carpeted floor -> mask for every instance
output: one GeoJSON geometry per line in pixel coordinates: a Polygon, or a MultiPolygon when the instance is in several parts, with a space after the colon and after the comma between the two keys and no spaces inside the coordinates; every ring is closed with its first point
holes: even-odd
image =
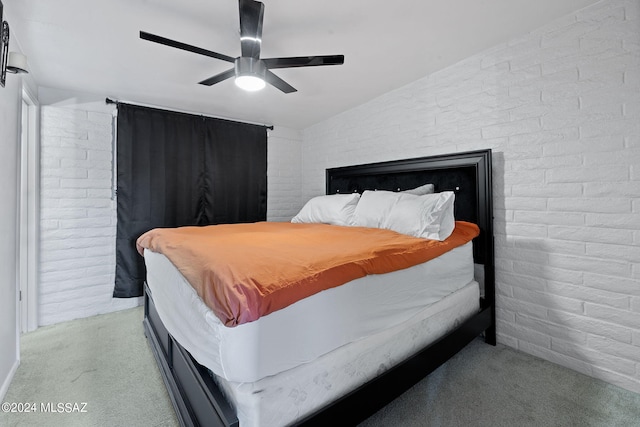
{"type": "MultiPolygon", "coordinates": [[[[23,336],[21,342],[21,364],[4,400],[9,403],[35,404],[35,413],[0,413],[0,426],[167,426],[177,426],[177,421],[153,356],[144,336],[142,325],[142,307],[42,328],[23,336]]],[[[448,362],[409,391],[363,423],[361,427],[404,426],[436,426],[440,427],[471,426],[603,426],[640,427],[640,395],[622,389],[500,345],[493,347],[476,340],[448,362]]]]}
{"type": "Polygon", "coordinates": [[[3,402],[16,403],[35,403],[37,412],[23,413],[0,413],[0,426],[81,426],[176,426],[177,422],[170,400],[150,348],[147,344],[142,325],[143,309],[139,308],[117,312],[40,328],[33,332],[22,335],[21,343],[21,363],[3,402]],[[70,403],[72,412],[74,403],[86,403],[85,412],[66,413],[64,404],[62,412],[43,412],[41,406],[50,403],[57,409],[58,403],[70,403]]]}
{"type": "Polygon", "coordinates": [[[399,418],[401,427],[467,427],[472,426],[495,427],[548,427],[552,426],[583,427],[640,427],[640,395],[501,345],[491,346],[477,339],[433,373],[365,422],[360,427],[393,426],[399,418]]]}

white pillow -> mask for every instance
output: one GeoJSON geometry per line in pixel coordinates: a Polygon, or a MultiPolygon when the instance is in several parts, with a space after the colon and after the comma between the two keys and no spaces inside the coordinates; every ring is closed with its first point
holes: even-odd
{"type": "Polygon", "coordinates": [[[388,191],[373,191],[366,190],[362,194],[354,213],[353,218],[352,225],[363,227],[376,228],[384,228],[384,221],[390,215],[394,205],[403,193],[396,193],[388,191]]]}
{"type": "Polygon", "coordinates": [[[431,194],[435,192],[434,184],[426,184],[421,186],[411,189],[400,191],[400,193],[419,195],[422,195],[431,194]]]}
{"type": "Polygon", "coordinates": [[[336,225],[351,225],[353,214],[360,198],[360,194],[356,193],[350,194],[339,194],[320,196],[315,197],[308,201],[296,216],[292,218],[291,223],[322,223],[336,225]]]}
{"type": "Polygon", "coordinates": [[[386,191],[365,191],[356,207],[352,224],[357,226],[388,229],[411,236],[439,240],[444,240],[452,233],[455,226],[454,211],[453,207],[455,198],[454,193],[450,191],[419,196],[405,193],[397,193],[386,191]]]}

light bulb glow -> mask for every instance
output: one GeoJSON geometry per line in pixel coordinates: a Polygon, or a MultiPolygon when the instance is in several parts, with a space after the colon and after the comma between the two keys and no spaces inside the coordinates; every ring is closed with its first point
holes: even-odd
{"type": "Polygon", "coordinates": [[[239,87],[247,91],[257,91],[263,89],[265,86],[265,81],[258,77],[250,75],[242,75],[235,78],[235,84],[239,87]]]}

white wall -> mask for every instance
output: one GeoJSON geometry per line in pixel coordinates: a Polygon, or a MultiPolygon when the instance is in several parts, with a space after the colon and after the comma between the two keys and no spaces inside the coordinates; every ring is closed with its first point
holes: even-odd
{"type": "Polygon", "coordinates": [[[103,97],[103,102],[92,107],[91,103],[62,106],[45,105],[41,107],[41,223],[40,246],[40,286],[39,290],[40,324],[45,325],[138,306],[139,298],[127,299],[112,298],[115,266],[116,202],[112,197],[112,113],[105,110],[103,97]]]}
{"type": "MultiPolygon", "coordinates": [[[[140,298],[126,299],[112,298],[115,268],[116,203],[112,196],[112,112],[115,107],[105,105],[103,95],[76,93],[41,87],[39,97],[43,105],[41,109],[41,242],[40,271],[40,325],[46,325],[128,308],[140,304],[140,298]]],[[[301,194],[300,149],[300,133],[286,128],[277,127],[268,134],[268,220],[289,220],[293,215],[301,194]]]]}
{"type": "Polygon", "coordinates": [[[640,393],[640,3],[636,0],[606,0],[509,42],[498,46],[303,131],[303,197],[298,207],[309,197],[324,193],[324,169],[329,167],[488,148],[494,149],[494,193],[496,245],[498,338],[501,343],[640,393]]]}
{"type": "Polygon", "coordinates": [[[276,126],[274,130],[269,131],[268,142],[268,176],[267,221],[289,221],[298,212],[302,189],[301,148],[302,136],[299,131],[276,126]]]}
{"type": "Polygon", "coordinates": [[[11,378],[18,364],[17,307],[16,289],[17,279],[17,234],[18,224],[17,220],[18,208],[18,175],[20,134],[19,133],[21,94],[20,80],[12,76],[8,76],[5,88],[0,88],[0,145],[2,152],[0,159],[0,207],[0,361],[0,402],[6,392],[11,378]]]}
{"type": "MultiPolygon", "coordinates": [[[[19,76],[7,75],[5,88],[0,87],[0,147],[2,151],[0,158],[0,223],[0,402],[2,402],[19,361],[19,351],[17,313],[17,288],[18,274],[17,265],[18,259],[17,244],[19,188],[20,142],[20,124],[21,120],[22,80],[19,76]]],[[[20,50],[15,40],[10,40],[11,51],[20,50]]],[[[10,21],[9,9],[4,8],[4,19],[10,21]]],[[[15,38],[15,30],[12,26],[12,38],[15,38]]]]}

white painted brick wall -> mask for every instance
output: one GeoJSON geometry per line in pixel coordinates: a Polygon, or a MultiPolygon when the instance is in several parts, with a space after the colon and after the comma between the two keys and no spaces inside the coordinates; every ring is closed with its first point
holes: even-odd
{"type": "Polygon", "coordinates": [[[132,307],[139,304],[139,299],[112,299],[115,268],[115,234],[116,230],[115,201],[111,199],[112,143],[112,114],[65,107],[43,106],[41,112],[41,208],[39,316],[40,326],[132,307]]]}
{"type": "Polygon", "coordinates": [[[300,132],[286,128],[276,126],[273,130],[269,130],[268,143],[268,166],[267,170],[268,190],[267,221],[289,221],[300,209],[299,203],[301,199],[302,184],[301,157],[302,136],[300,132]]]}
{"type": "Polygon", "coordinates": [[[512,41],[500,45],[309,128],[303,131],[303,181],[301,205],[310,197],[324,193],[324,169],[331,167],[488,148],[493,148],[496,251],[498,339],[502,343],[640,393],[640,94],[640,3],[636,0],[605,0],[512,41]]]}
{"type": "MultiPolygon", "coordinates": [[[[44,106],[41,113],[41,216],[40,303],[39,324],[46,325],[132,307],[141,304],[141,298],[124,299],[112,298],[115,269],[116,202],[112,199],[112,117],[111,113],[90,111],[86,105],[79,104],[66,107],[44,106]]],[[[288,221],[297,211],[301,193],[301,136],[299,132],[277,127],[270,135],[268,141],[268,219],[274,221],[288,221]]]]}

